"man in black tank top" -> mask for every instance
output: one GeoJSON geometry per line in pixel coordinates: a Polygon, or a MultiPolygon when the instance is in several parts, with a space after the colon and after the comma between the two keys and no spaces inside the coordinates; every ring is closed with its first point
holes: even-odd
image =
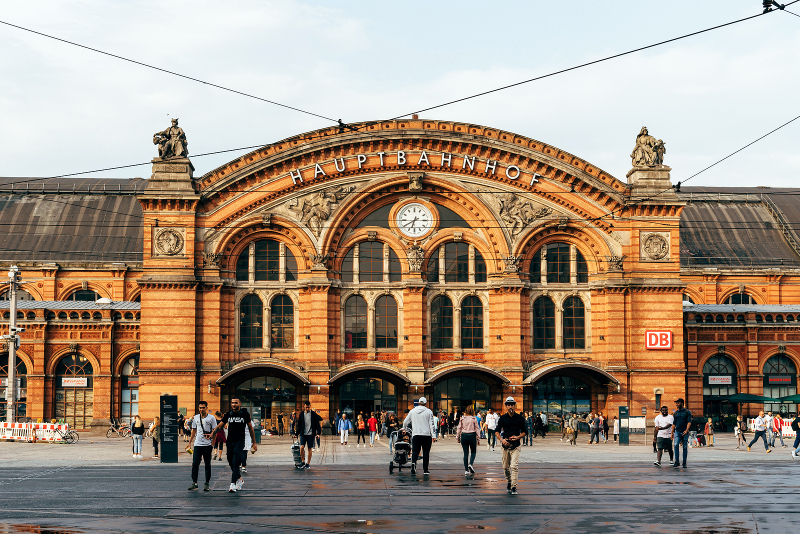
{"type": "Polygon", "coordinates": [[[227,448],[227,457],[231,470],[231,484],[228,492],[232,493],[241,489],[243,482],[240,471],[244,451],[245,439],[245,432],[249,432],[253,451],[257,450],[257,446],[253,426],[249,412],[241,406],[240,398],[232,398],[230,404],[232,409],[223,415],[222,419],[213,433],[220,432],[226,423],[228,425],[227,448]]]}

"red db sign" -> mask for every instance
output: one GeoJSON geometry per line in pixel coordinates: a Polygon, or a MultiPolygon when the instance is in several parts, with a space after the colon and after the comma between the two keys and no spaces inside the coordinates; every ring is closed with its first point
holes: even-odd
{"type": "Polygon", "coordinates": [[[667,350],[672,349],[673,342],[672,337],[672,331],[646,331],[645,338],[646,349],[651,350],[667,350]]]}

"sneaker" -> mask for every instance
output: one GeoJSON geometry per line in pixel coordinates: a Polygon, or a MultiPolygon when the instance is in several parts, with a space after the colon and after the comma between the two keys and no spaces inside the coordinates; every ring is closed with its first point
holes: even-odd
{"type": "Polygon", "coordinates": [[[487,445],[487,451],[491,450],[491,447],[487,445]]]}
{"type": "Polygon", "coordinates": [[[297,469],[303,469],[305,465],[304,461],[303,463],[302,461],[301,464],[297,465],[296,468],[297,469]]]}
{"type": "Polygon", "coordinates": [[[241,468],[241,472],[245,474],[246,474],[247,471],[245,466],[242,466],[241,468]]]}
{"type": "Polygon", "coordinates": [[[198,488],[198,487],[197,483],[192,483],[188,489],[190,491],[197,490],[198,488]]]}
{"type": "Polygon", "coordinates": [[[661,467],[661,463],[659,461],[655,461],[653,462],[655,466],[660,467],[661,467]]]}
{"type": "Polygon", "coordinates": [[[515,495],[519,494],[517,492],[516,486],[512,486],[511,491],[510,490],[511,495],[515,495]]]}
{"type": "Polygon", "coordinates": [[[771,449],[767,449],[766,452],[766,453],[770,453],[772,452],[771,449]]]}
{"type": "Polygon", "coordinates": [[[357,448],[361,447],[359,446],[361,445],[357,444],[357,448]]]}
{"type": "Polygon", "coordinates": [[[203,491],[207,492],[210,491],[210,487],[209,483],[206,483],[205,482],[203,491]]]}
{"type": "Polygon", "coordinates": [[[469,464],[468,469],[470,473],[470,474],[474,475],[475,473],[475,471],[472,465],[470,465],[469,464]]]}
{"type": "Polygon", "coordinates": [[[310,469],[310,465],[309,464],[305,464],[303,468],[303,469],[307,470],[310,469]]]}
{"type": "Polygon", "coordinates": [[[748,453],[749,451],[750,453],[751,448],[749,445],[747,448],[748,453]]]}
{"type": "Polygon", "coordinates": [[[796,459],[797,455],[796,451],[792,449],[791,454],[794,459],[796,459]]]}
{"type": "Polygon", "coordinates": [[[737,447],[733,450],[741,450],[739,449],[741,448],[737,447]]]}
{"type": "Polygon", "coordinates": [[[426,470],[422,472],[424,473],[422,474],[426,475],[430,475],[430,472],[426,470]]]}
{"type": "Polygon", "coordinates": [[[510,493],[512,487],[510,481],[507,485],[507,491],[510,493]]]}
{"type": "Polygon", "coordinates": [[[218,461],[222,461],[222,459],[221,454],[218,459],[218,461]]]}
{"type": "Polygon", "coordinates": [[[491,450],[492,450],[493,453],[495,450],[494,446],[491,450]]]}
{"type": "Polygon", "coordinates": [[[465,476],[469,476],[470,474],[469,470],[465,470],[464,476],[465,474],[465,476]]]}
{"type": "Polygon", "coordinates": [[[680,466],[680,464],[679,463],[675,463],[670,466],[674,468],[679,468],[680,466]]]}
{"type": "Polygon", "coordinates": [[[241,478],[236,482],[235,486],[237,491],[241,490],[243,483],[243,479],[241,478]]]}
{"type": "Polygon", "coordinates": [[[411,465],[411,474],[416,474],[416,465],[417,464],[413,463],[411,465]]]}
{"type": "Polygon", "coordinates": [[[235,493],[237,490],[236,485],[235,483],[231,483],[229,488],[229,492],[231,493],[235,493]]]}
{"type": "Polygon", "coordinates": [[[216,453],[214,454],[212,459],[215,460],[217,460],[217,455],[216,453]]]}
{"type": "Polygon", "coordinates": [[[683,465],[682,463],[682,467],[685,468],[688,466],[684,463],[683,465]]]}
{"type": "Polygon", "coordinates": [[[154,459],[158,459],[159,457],[159,455],[154,455],[153,457],[154,459]]]}

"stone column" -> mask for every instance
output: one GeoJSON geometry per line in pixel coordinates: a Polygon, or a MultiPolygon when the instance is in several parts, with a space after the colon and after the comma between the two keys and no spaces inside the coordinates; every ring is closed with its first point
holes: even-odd
{"type": "Polygon", "coordinates": [[[248,249],[249,258],[248,263],[248,281],[251,285],[255,280],[255,242],[250,242],[248,249]]]}
{"type": "Polygon", "coordinates": [[[353,266],[353,284],[360,284],[360,244],[356,244],[354,247],[353,266]]]}
{"type": "Polygon", "coordinates": [[[368,303],[367,326],[367,349],[369,353],[369,357],[374,360],[375,354],[375,308],[374,303],[368,303]]]}
{"type": "Polygon", "coordinates": [[[384,243],[383,246],[383,282],[388,283],[390,280],[389,274],[390,266],[390,253],[389,255],[390,248],[388,244],[384,243]]]}
{"type": "Polygon", "coordinates": [[[547,253],[546,246],[543,246],[541,250],[541,275],[540,277],[542,286],[547,284],[547,253]]]}
{"type": "Polygon", "coordinates": [[[446,283],[446,276],[445,271],[446,273],[445,254],[445,247],[443,244],[439,249],[439,260],[438,264],[439,270],[439,283],[446,283]]]}
{"type": "Polygon", "coordinates": [[[461,350],[461,308],[454,306],[453,311],[453,350],[460,352],[461,350]]]}
{"type": "Polygon", "coordinates": [[[284,243],[280,241],[279,246],[279,281],[284,284],[286,280],[286,247],[284,243]]]}
{"type": "Polygon", "coordinates": [[[263,312],[263,316],[262,345],[264,349],[271,350],[271,310],[270,306],[268,302],[264,302],[263,312]]]}
{"type": "Polygon", "coordinates": [[[469,254],[468,252],[469,264],[468,270],[469,276],[469,284],[475,284],[475,250],[474,245],[470,244],[469,247],[469,254]]]}
{"type": "Polygon", "coordinates": [[[577,284],[577,249],[575,245],[570,245],[570,283],[574,285],[577,284]]]}

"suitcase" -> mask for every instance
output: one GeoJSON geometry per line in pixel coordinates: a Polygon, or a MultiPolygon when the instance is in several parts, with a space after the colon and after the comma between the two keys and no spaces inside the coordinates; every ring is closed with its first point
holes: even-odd
{"type": "Polygon", "coordinates": [[[295,467],[298,467],[302,462],[300,452],[300,447],[299,443],[295,441],[292,445],[291,449],[294,461],[295,467]]]}

